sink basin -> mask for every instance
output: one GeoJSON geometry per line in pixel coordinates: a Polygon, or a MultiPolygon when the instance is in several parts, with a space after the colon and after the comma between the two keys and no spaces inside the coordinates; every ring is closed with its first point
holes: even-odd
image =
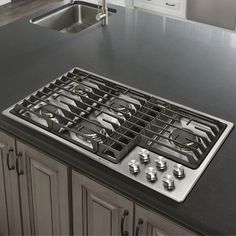
{"type": "MultiPolygon", "coordinates": [[[[79,1],[72,4],[67,4],[59,8],[49,12],[41,16],[35,18],[31,20],[31,23],[39,25],[43,27],[49,28],[63,33],[77,33],[95,24],[100,23],[96,20],[96,16],[98,13],[97,5],[92,4],[84,2],[79,1]]],[[[108,16],[110,16],[117,11],[116,10],[109,8],[109,12],[108,16]]]]}

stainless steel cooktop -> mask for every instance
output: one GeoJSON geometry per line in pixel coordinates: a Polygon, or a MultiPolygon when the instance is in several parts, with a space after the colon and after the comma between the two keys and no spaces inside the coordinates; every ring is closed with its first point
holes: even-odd
{"type": "Polygon", "coordinates": [[[142,184],[179,202],[184,200],[233,127],[232,123],[206,114],[127,86],[78,68],[74,68],[60,77],[3,112],[6,116],[52,137],[100,162],[118,172],[142,184]]]}

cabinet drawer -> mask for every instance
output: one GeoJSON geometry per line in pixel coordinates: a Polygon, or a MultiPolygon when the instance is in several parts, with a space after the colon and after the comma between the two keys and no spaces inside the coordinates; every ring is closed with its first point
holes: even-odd
{"type": "Polygon", "coordinates": [[[125,0],[108,0],[108,3],[111,4],[112,4],[125,7],[126,5],[126,4],[125,0]]]}
{"type": "Polygon", "coordinates": [[[137,7],[143,8],[146,9],[152,9],[152,7],[154,7],[163,8],[164,6],[164,1],[162,0],[134,0],[134,6],[137,7]]]}
{"type": "Polygon", "coordinates": [[[186,0],[134,0],[134,7],[143,8],[141,9],[149,10],[153,12],[157,12],[162,13],[169,15],[172,15],[185,18],[186,16],[186,0]]]}

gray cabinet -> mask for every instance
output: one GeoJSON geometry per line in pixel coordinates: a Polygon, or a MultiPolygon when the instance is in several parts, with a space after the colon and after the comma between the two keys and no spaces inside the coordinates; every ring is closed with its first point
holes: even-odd
{"type": "Polygon", "coordinates": [[[192,232],[180,226],[159,214],[155,213],[136,204],[134,200],[128,199],[122,195],[87,177],[75,171],[72,172],[72,204],[69,203],[69,192],[68,187],[70,184],[68,176],[69,172],[68,167],[32,148],[19,142],[5,134],[0,132],[0,235],[70,235],[70,220],[69,206],[72,205],[73,211],[73,225],[74,235],[93,236],[118,236],[130,236],[134,235],[139,236],[160,236],[167,235],[172,236],[181,235],[197,235],[192,232]]]}
{"type": "Polygon", "coordinates": [[[5,153],[6,145],[0,141],[0,236],[1,234],[5,234],[5,235],[9,234],[8,223],[8,216],[6,202],[6,195],[5,180],[4,182],[5,176],[4,165],[5,153]]]}
{"type": "Polygon", "coordinates": [[[15,142],[15,140],[0,132],[0,211],[0,234],[7,235],[69,235],[70,231],[69,216],[68,185],[68,167],[41,153],[30,147],[19,142],[15,142]]]}
{"type": "Polygon", "coordinates": [[[16,234],[22,234],[23,232],[21,217],[21,208],[19,196],[19,191],[18,178],[16,170],[16,163],[15,140],[4,133],[0,132],[0,163],[1,161],[0,168],[0,208],[1,212],[0,217],[0,234],[6,235],[11,234],[11,235],[16,234]]]}
{"type": "Polygon", "coordinates": [[[185,236],[194,236],[198,235],[168,219],[160,214],[151,211],[140,206],[133,201],[126,198],[85,176],[73,171],[72,176],[73,202],[73,211],[74,235],[80,235],[97,236],[102,235],[111,236],[115,236],[119,235],[124,236],[130,235],[141,236],[185,236]]]}
{"type": "Polygon", "coordinates": [[[69,235],[69,212],[68,189],[68,167],[52,159],[30,147],[21,143],[17,142],[18,163],[19,180],[21,187],[20,195],[23,200],[22,205],[24,205],[27,210],[22,212],[22,219],[24,223],[31,222],[31,233],[35,235],[69,235]]]}
{"type": "Polygon", "coordinates": [[[136,204],[135,207],[135,235],[138,236],[178,236],[176,235],[183,236],[194,236],[198,235],[194,233],[179,225],[159,214],[155,213],[140,206],[136,204]]]}
{"type": "Polygon", "coordinates": [[[74,171],[72,174],[73,200],[73,208],[74,230],[74,235],[84,235],[95,236],[104,235],[108,236],[125,235],[133,235],[133,202],[111,190],[96,182],[74,171]]]}

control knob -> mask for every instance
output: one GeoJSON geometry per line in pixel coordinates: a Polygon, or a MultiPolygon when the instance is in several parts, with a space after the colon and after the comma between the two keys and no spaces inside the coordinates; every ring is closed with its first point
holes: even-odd
{"type": "Polygon", "coordinates": [[[155,159],[156,166],[158,170],[162,171],[166,170],[167,167],[165,158],[161,156],[160,156],[158,157],[157,157],[156,161],[155,159]]]}
{"type": "Polygon", "coordinates": [[[149,167],[145,170],[146,176],[148,181],[153,182],[155,182],[157,179],[157,172],[155,168],[153,167],[149,167]]]}
{"type": "Polygon", "coordinates": [[[170,175],[165,175],[163,178],[163,185],[166,189],[170,191],[174,189],[175,187],[174,180],[172,176],[170,175]]]}
{"type": "Polygon", "coordinates": [[[139,168],[139,162],[135,160],[130,160],[128,164],[130,172],[133,174],[135,174],[139,173],[140,169],[139,168]]]}
{"type": "Polygon", "coordinates": [[[173,169],[173,173],[175,177],[179,179],[183,179],[185,177],[185,173],[184,168],[181,164],[177,164],[175,165],[174,165],[173,169]]]}
{"type": "Polygon", "coordinates": [[[149,158],[150,152],[146,149],[140,149],[139,154],[140,161],[143,163],[148,163],[150,160],[150,156],[149,158]]]}

